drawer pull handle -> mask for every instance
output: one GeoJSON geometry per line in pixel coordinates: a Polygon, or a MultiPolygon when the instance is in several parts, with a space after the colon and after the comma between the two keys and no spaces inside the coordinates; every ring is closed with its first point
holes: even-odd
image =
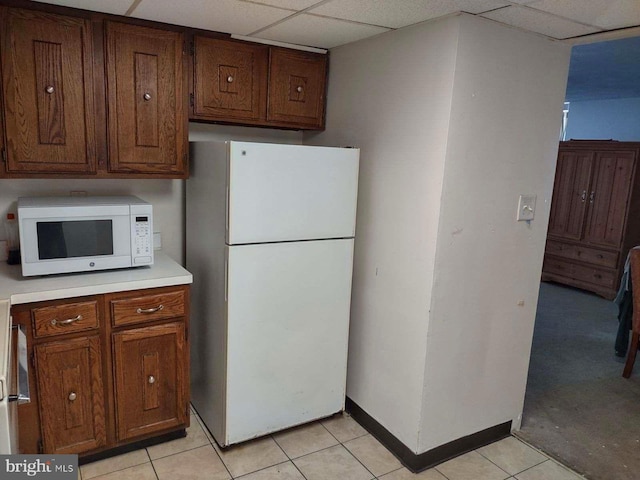
{"type": "Polygon", "coordinates": [[[150,384],[154,384],[156,381],[155,377],[152,375],[151,374],[148,378],[148,383],[150,384]]]}
{"type": "Polygon", "coordinates": [[[138,314],[149,314],[157,312],[163,310],[164,306],[165,305],[160,304],[159,306],[154,308],[144,309],[138,308],[137,311],[138,314]]]}
{"type": "Polygon", "coordinates": [[[586,199],[586,194],[587,194],[586,190],[583,190],[581,196],[581,201],[584,203],[586,199]]]}
{"type": "Polygon", "coordinates": [[[61,325],[69,325],[77,321],[82,320],[83,316],[80,314],[76,316],[77,317],[67,319],[65,320],[59,321],[56,319],[52,319],[50,323],[51,323],[52,326],[61,325]]]}
{"type": "Polygon", "coordinates": [[[69,401],[75,401],[77,397],[77,394],[75,392],[71,392],[68,397],[69,401]]]}
{"type": "Polygon", "coordinates": [[[595,191],[592,191],[589,198],[590,198],[590,203],[593,204],[595,196],[595,191]]]}

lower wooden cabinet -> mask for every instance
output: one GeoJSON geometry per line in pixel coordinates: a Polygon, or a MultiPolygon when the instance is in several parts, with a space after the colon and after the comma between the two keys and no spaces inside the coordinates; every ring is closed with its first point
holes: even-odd
{"type": "Polygon", "coordinates": [[[89,455],[186,428],[189,424],[189,359],[188,336],[189,286],[174,286],[13,306],[12,311],[14,323],[24,326],[27,334],[28,352],[32,359],[30,373],[31,403],[19,405],[19,447],[22,453],[40,453],[89,455]]]}
{"type": "Polygon", "coordinates": [[[183,367],[187,362],[188,353],[185,348],[185,329],[183,323],[170,323],[161,325],[131,329],[113,334],[115,383],[118,440],[124,440],[182,425],[186,422],[188,415],[188,408],[186,392],[186,373],[183,367]]]}
{"type": "Polygon", "coordinates": [[[72,454],[103,447],[106,443],[106,428],[101,348],[98,335],[42,344],[35,347],[41,423],[43,435],[43,447],[45,452],[55,454],[72,454]]]}

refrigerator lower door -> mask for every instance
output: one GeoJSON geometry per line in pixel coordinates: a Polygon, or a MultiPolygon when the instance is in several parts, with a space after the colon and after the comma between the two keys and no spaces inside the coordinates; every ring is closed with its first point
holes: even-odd
{"type": "Polygon", "coordinates": [[[353,239],[330,240],[234,246],[228,248],[227,319],[227,360],[225,438],[220,443],[229,445],[330,415],[344,409],[353,252],[353,239]]]}

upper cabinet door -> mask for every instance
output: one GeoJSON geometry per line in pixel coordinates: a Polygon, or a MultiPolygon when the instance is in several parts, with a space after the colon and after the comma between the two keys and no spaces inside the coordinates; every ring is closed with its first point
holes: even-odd
{"type": "Polygon", "coordinates": [[[234,120],[264,120],[266,116],[266,84],[268,61],[268,46],[202,37],[196,37],[194,59],[194,115],[205,119],[234,120]]]}
{"type": "Polygon", "coordinates": [[[0,32],[5,122],[7,143],[7,159],[6,168],[9,173],[93,173],[96,169],[92,72],[93,59],[91,25],[87,20],[40,12],[2,7],[0,11],[0,32]]]}
{"type": "Polygon", "coordinates": [[[588,202],[590,179],[593,160],[593,151],[560,151],[558,158],[552,201],[548,232],[551,235],[571,239],[579,240],[582,235],[585,214],[588,202]]]}
{"type": "Polygon", "coordinates": [[[303,128],[324,128],[324,105],[327,56],[313,53],[276,48],[272,48],[270,57],[268,115],[268,120],[279,123],[287,123],[299,126],[303,128]]]}
{"type": "Polygon", "coordinates": [[[596,153],[593,177],[589,194],[589,211],[584,236],[584,241],[594,244],[605,246],[617,247],[621,246],[627,212],[635,161],[635,151],[603,151],[596,153]]]}
{"type": "Polygon", "coordinates": [[[109,170],[113,172],[130,173],[186,174],[187,131],[186,100],[184,88],[183,37],[181,33],[118,23],[107,22],[107,70],[109,149],[109,170]]]}

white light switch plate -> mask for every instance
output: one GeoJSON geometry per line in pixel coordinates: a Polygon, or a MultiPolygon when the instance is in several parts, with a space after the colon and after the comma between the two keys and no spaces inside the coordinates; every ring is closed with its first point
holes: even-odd
{"type": "Polygon", "coordinates": [[[520,195],[519,197],[517,217],[517,221],[529,221],[534,219],[535,208],[536,200],[536,195],[520,195]]]}

